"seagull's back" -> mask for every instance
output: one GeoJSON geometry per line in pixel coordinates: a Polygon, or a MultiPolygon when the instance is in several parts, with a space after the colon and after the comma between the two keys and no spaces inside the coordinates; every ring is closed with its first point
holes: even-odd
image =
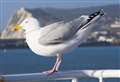
{"type": "Polygon", "coordinates": [[[83,21],[87,21],[86,20],[80,17],[81,18],[78,18],[72,21],[68,22],[67,23],[63,21],[59,22],[46,26],[43,28],[39,39],[39,43],[45,45],[47,45],[50,44],[48,45],[53,44],[59,44],[67,41],[73,38],[77,32],[80,28],[80,26],[85,22],[83,21]]]}
{"type": "Polygon", "coordinates": [[[55,53],[63,53],[71,48],[71,49],[75,47],[77,46],[75,45],[79,45],[79,41],[81,41],[76,37],[81,35],[79,35],[75,36],[79,30],[80,29],[80,25],[81,25],[83,21],[82,22],[80,18],[78,18],[74,20],[69,22],[65,22],[63,21],[54,23],[39,29],[40,30],[37,30],[33,32],[26,34],[26,40],[31,50],[37,54],[45,56],[52,56],[57,54],[55,53]],[[35,38],[32,38],[33,37],[35,38]]]}

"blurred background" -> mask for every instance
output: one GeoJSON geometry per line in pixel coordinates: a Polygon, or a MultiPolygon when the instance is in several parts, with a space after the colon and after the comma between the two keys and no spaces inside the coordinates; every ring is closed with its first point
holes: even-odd
{"type": "MultiPolygon", "coordinates": [[[[26,17],[26,15],[31,14],[40,21],[40,26],[42,27],[62,20],[69,21],[81,16],[82,15],[88,15],[92,13],[101,9],[103,9],[105,13],[105,16],[100,19],[94,29],[90,36],[88,36],[88,41],[80,45],[80,47],[74,50],[69,53],[65,53],[64,57],[63,55],[63,61],[60,70],[83,69],[120,69],[120,1],[118,0],[65,0],[34,0],[0,0],[0,52],[0,74],[8,74],[23,73],[27,73],[40,72],[46,70],[48,70],[52,66],[55,61],[55,58],[47,58],[36,55],[29,50],[27,45],[25,41],[24,33],[22,31],[18,32],[11,32],[10,29],[11,28],[22,18],[26,17]]],[[[112,80],[112,82],[118,82],[118,80],[112,80]]]]}
{"type": "MultiPolygon", "coordinates": [[[[105,12],[105,16],[101,18],[97,25],[95,27],[93,31],[89,37],[88,36],[87,45],[96,45],[95,46],[100,44],[101,45],[120,45],[120,5],[119,0],[107,0],[103,1],[95,0],[87,1],[89,0],[75,0],[77,1],[71,0],[65,1],[63,0],[59,1],[53,0],[51,1],[47,0],[33,1],[35,0],[28,1],[10,0],[12,1],[6,0],[1,0],[0,5],[1,6],[0,9],[1,13],[0,18],[0,43],[2,44],[0,48],[2,48],[6,46],[9,47],[27,47],[27,46],[24,40],[24,34],[21,30],[21,32],[10,32],[10,28],[12,28],[21,18],[25,18],[25,17],[27,14],[31,14],[40,21],[40,23],[41,27],[52,23],[57,22],[62,20],[69,21],[81,16],[82,15],[88,15],[94,12],[100,10],[98,9],[103,9],[105,12]],[[10,46],[13,45],[15,46],[10,46]],[[5,41],[5,45],[4,43],[5,41]],[[7,45],[6,43],[7,41],[7,45]],[[15,45],[14,43],[15,41],[15,45]]],[[[85,45],[86,45],[86,44],[82,44],[85,45]]]]}

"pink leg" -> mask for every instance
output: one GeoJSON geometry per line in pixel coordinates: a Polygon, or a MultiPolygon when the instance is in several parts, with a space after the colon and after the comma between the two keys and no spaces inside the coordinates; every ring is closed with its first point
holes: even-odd
{"type": "Polygon", "coordinates": [[[61,63],[61,55],[59,54],[57,54],[57,57],[56,62],[54,66],[51,70],[43,72],[43,73],[47,73],[49,75],[53,74],[53,73],[58,71],[61,63]]]}

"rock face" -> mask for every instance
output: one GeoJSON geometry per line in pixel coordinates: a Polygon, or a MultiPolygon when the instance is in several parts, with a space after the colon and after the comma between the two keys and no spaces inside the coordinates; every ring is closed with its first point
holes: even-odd
{"type": "Polygon", "coordinates": [[[42,10],[43,9],[37,10],[35,9],[31,10],[23,8],[21,8],[16,11],[16,12],[10,19],[7,26],[1,34],[1,37],[0,38],[3,39],[23,39],[24,38],[24,34],[23,31],[15,32],[11,32],[10,29],[15,27],[16,24],[20,24],[25,18],[29,16],[34,16],[32,17],[38,18],[36,19],[40,22],[40,26],[44,26],[50,24],[54,22],[61,21],[59,19],[51,15],[50,15],[42,10]]]}
{"type": "Polygon", "coordinates": [[[28,16],[32,16],[31,15],[36,18],[39,22],[41,27],[46,26],[44,25],[48,25],[52,23],[57,22],[62,20],[69,21],[80,16],[81,15],[86,14],[90,14],[100,9],[103,9],[105,11],[106,15],[100,19],[100,20],[96,26],[97,28],[93,29],[96,31],[97,29],[97,33],[99,31],[108,31],[106,32],[110,31],[115,35],[116,35],[115,31],[110,29],[111,24],[115,22],[116,21],[116,17],[120,22],[120,17],[119,13],[120,13],[119,9],[119,5],[110,5],[106,6],[92,7],[87,8],[83,8],[69,9],[63,9],[47,8],[42,8],[44,9],[40,8],[28,9],[21,8],[18,10],[16,12],[10,19],[7,27],[1,34],[1,38],[4,39],[15,39],[13,38],[17,39],[24,38],[24,34],[21,30],[21,32],[14,32],[14,33],[9,30],[15,26],[15,25],[20,23],[22,21],[28,16]],[[117,13],[112,13],[112,12],[116,12],[117,13]]]}
{"type": "Polygon", "coordinates": [[[16,24],[19,24],[23,19],[24,21],[24,18],[28,17],[26,16],[31,16],[31,13],[30,13],[23,8],[21,8],[17,11],[16,12],[10,19],[6,29],[3,31],[1,35],[1,39],[15,39],[13,38],[18,39],[24,38],[24,33],[22,31],[16,32],[14,32],[14,33],[9,30],[13,28],[14,28],[16,24]]]}

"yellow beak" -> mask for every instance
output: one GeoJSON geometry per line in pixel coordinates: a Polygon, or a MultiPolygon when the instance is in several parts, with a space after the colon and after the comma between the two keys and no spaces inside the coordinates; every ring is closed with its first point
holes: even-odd
{"type": "Polygon", "coordinates": [[[15,28],[11,29],[11,31],[15,32],[23,28],[21,27],[23,26],[17,25],[16,24],[15,28]]]}

